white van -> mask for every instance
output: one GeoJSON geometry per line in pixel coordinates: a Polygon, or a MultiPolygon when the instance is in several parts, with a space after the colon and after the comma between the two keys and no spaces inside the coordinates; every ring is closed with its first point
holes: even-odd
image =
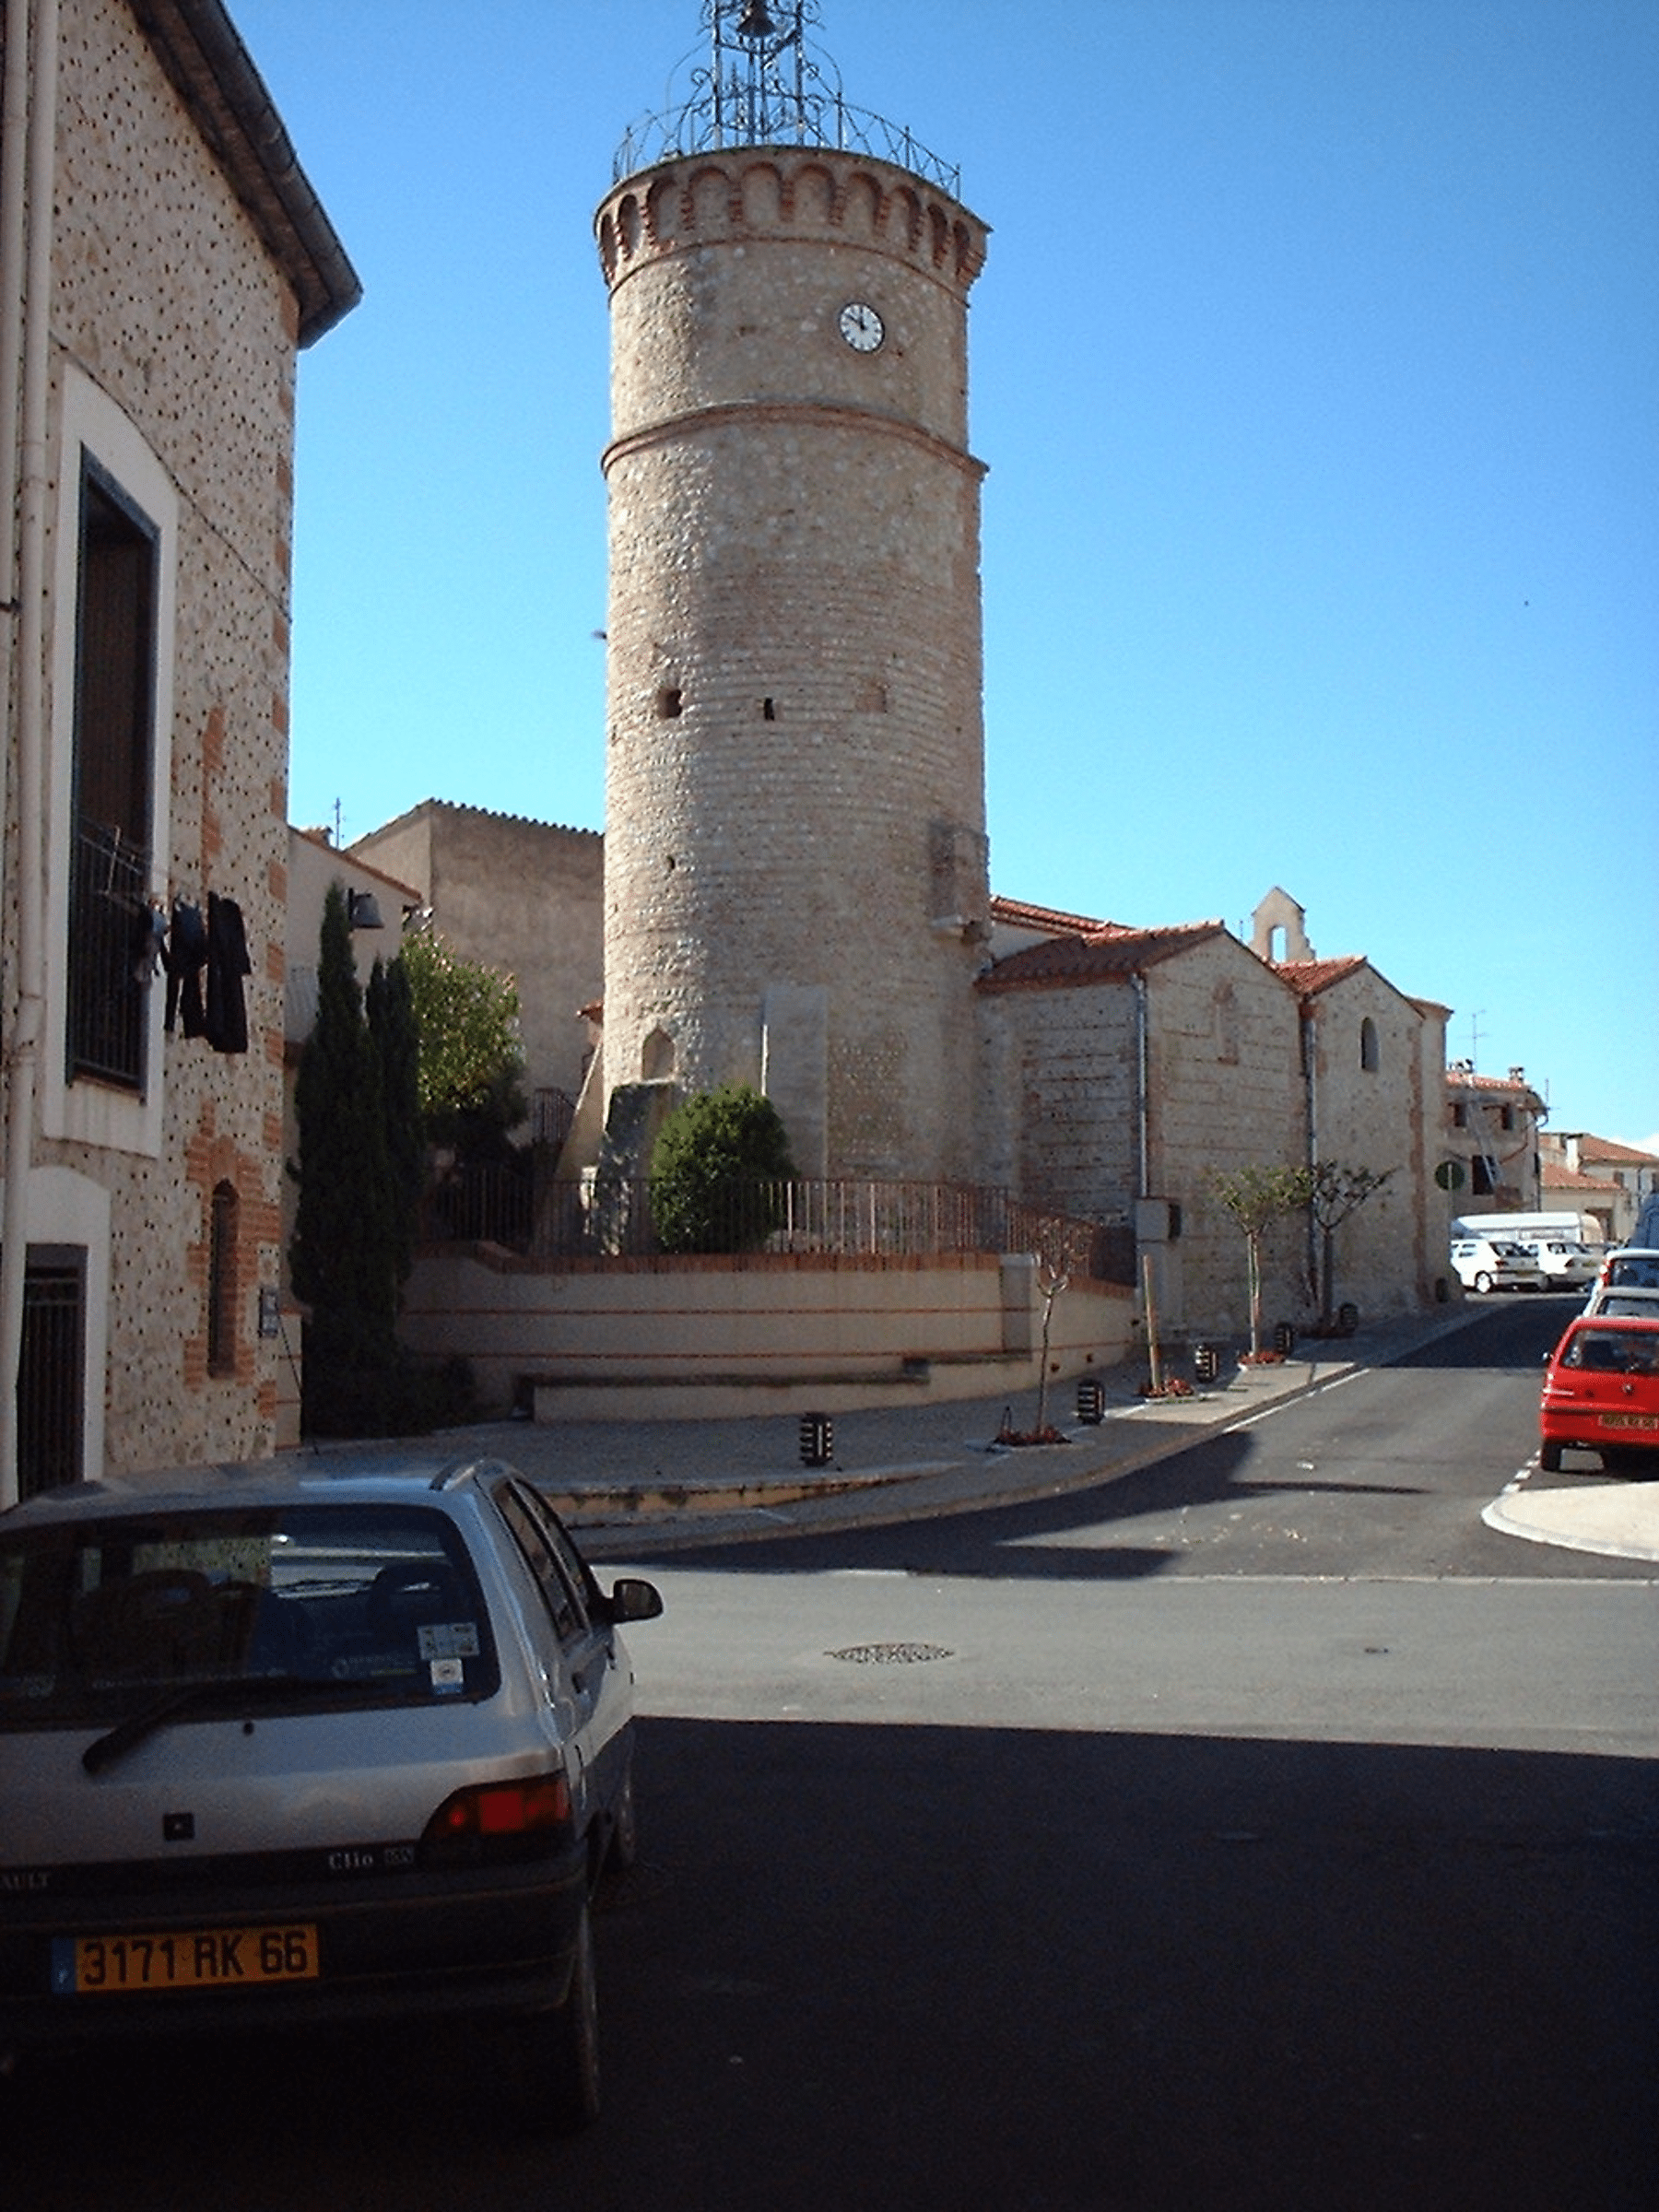
{"type": "Polygon", "coordinates": [[[1515,1241],[1553,1239],[1591,1248],[1600,1260],[1605,1235],[1593,1215],[1562,1209],[1500,1213],[1471,1213],[1452,1219],[1451,1233],[1454,1240],[1479,1238],[1515,1241]]]}

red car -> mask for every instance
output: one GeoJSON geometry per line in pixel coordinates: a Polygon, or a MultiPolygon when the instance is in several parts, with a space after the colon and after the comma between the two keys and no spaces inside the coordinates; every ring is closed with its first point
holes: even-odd
{"type": "Polygon", "coordinates": [[[1575,1448],[1595,1451],[1606,1470],[1659,1472],[1659,1320],[1582,1316],[1571,1324],[1549,1359],[1540,1406],[1540,1467],[1548,1473],[1560,1470],[1562,1450],[1575,1448]]]}

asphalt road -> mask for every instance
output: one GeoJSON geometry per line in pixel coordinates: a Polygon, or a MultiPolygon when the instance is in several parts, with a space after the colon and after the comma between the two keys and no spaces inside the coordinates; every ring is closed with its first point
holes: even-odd
{"type": "Polygon", "coordinates": [[[1519,1301],[1410,1365],[1358,1377],[1112,1486],[997,1512],[644,1560],[668,1597],[666,1618],[631,1632],[642,1707],[643,1862],[609,1893],[599,1930],[609,2089],[600,2126],[570,2146],[522,2141],[496,2115],[487,2047],[456,2032],[138,2053],[128,2068],[58,2066],[14,2083],[4,2157],[14,2200],[34,2212],[91,2207],[627,2207],[629,2212],[1644,2212],[1658,2200],[1659,1611],[1653,1571],[1502,1538],[1478,1518],[1530,1453],[1546,1301],[1519,1301]]]}

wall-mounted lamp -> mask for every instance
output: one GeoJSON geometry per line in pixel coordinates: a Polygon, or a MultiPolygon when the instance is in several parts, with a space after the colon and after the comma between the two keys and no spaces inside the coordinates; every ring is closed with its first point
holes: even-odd
{"type": "Polygon", "coordinates": [[[353,930],[378,930],[384,926],[375,896],[370,891],[349,890],[347,894],[347,907],[348,927],[353,930]]]}

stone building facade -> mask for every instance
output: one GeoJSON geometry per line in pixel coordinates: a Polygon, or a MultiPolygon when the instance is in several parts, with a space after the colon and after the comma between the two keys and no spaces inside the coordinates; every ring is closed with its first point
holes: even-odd
{"type": "MultiPolygon", "coordinates": [[[[1437,1002],[1405,994],[1362,957],[1278,963],[1276,970],[1298,995],[1307,1159],[1387,1175],[1387,1182],[1340,1225],[1333,1247],[1335,1300],[1355,1301],[1366,1312],[1397,1312],[1454,1295],[1456,1283],[1448,1267],[1450,1207],[1433,1178],[1440,1143],[1445,1031],[1449,1010],[1437,1002]]],[[[1321,1238],[1309,1225],[1308,1281],[1317,1281],[1321,1238]]]]}
{"type": "Polygon", "coordinates": [[[971,1175],[974,1165],[965,1116],[976,1048],[971,983],[988,937],[979,565],[980,466],[967,449],[966,296],[984,257],[985,227],[946,193],[885,160],[816,146],[766,146],[672,159],[623,181],[595,218],[612,326],[612,438],[605,454],[610,538],[604,1065],[606,1093],[645,1081],[702,1090],[734,1079],[764,1087],[781,1109],[804,1173],[862,1176],[971,1175]]]}
{"type": "Polygon", "coordinates": [[[61,0],[57,9],[6,7],[6,124],[27,137],[26,184],[3,212],[7,398],[18,410],[0,436],[21,525],[5,558],[21,611],[6,633],[6,1360],[25,1377],[5,1456],[8,1484],[266,1451],[273,1441],[278,1349],[269,1325],[279,1273],[290,539],[296,355],[353,306],[359,284],[220,0],[61,0]],[[206,1031],[191,1018],[205,982],[206,1031]]]}
{"type": "MultiPolygon", "coordinates": [[[[1388,1183],[1343,1226],[1335,1255],[1343,1297],[1374,1312],[1407,1310],[1433,1298],[1445,1275],[1444,1218],[1429,1175],[1438,1126],[1445,1009],[1403,996],[1364,960],[1270,959],[1280,892],[1260,909],[1251,947],[1214,920],[1148,931],[995,900],[997,959],[978,982],[986,1053],[981,1124],[988,1178],[1070,1214],[1134,1226],[1143,1272],[1163,1324],[1178,1335],[1237,1330],[1244,1309],[1244,1255],[1241,1233],[1210,1188],[1211,1174],[1250,1165],[1303,1167],[1324,1160],[1390,1173],[1388,1183]]],[[[1307,1220],[1287,1220],[1269,1241],[1267,1294],[1277,1313],[1299,1325],[1316,1310],[1319,1253],[1307,1220]]],[[[1291,948],[1311,956],[1297,908],[1291,948]]]]}
{"type": "Polygon", "coordinates": [[[1595,1221],[1606,1243],[1643,1241],[1642,1218],[1659,1192],[1659,1156],[1588,1132],[1544,1132],[1539,1134],[1540,1185],[1538,1204],[1546,1210],[1579,1211],[1595,1221]]]}
{"type": "Polygon", "coordinates": [[[593,1058],[592,1026],[582,1012],[603,994],[603,917],[605,841],[600,833],[429,799],[355,842],[349,853],[413,886],[433,925],[461,958],[511,974],[519,988],[519,1029],[529,1089],[541,1101],[546,1135],[563,1137],[593,1058]]]}
{"type": "Polygon", "coordinates": [[[1478,1075],[1470,1060],[1459,1060],[1447,1065],[1443,1080],[1441,1151],[1437,1178],[1453,1200],[1452,1216],[1477,1211],[1535,1211],[1540,1206],[1540,1133],[1547,1110],[1544,1099],[1526,1080],[1524,1067],[1512,1067],[1505,1077],[1478,1075]]]}

